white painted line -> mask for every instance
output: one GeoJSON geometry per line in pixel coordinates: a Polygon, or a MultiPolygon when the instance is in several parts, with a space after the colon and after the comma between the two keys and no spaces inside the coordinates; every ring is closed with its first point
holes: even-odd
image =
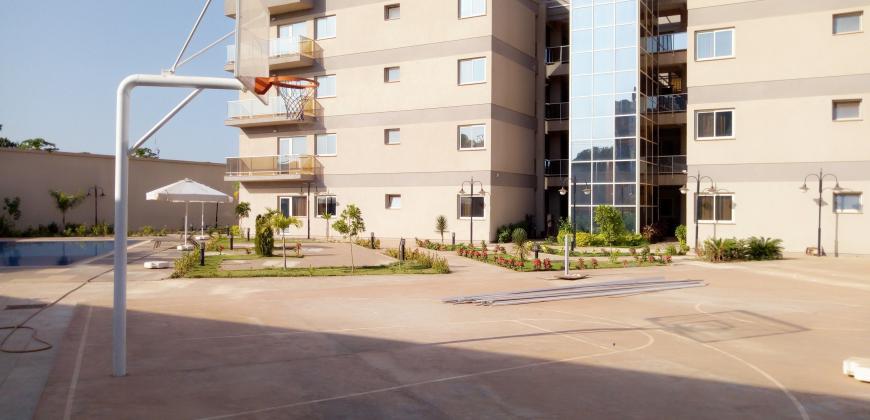
{"type": "Polygon", "coordinates": [[[75,392],[79,378],[83,359],[85,346],[89,328],[93,307],[89,306],[79,345],[74,368],[71,380],[64,412],[63,420],[70,420],[74,400],[75,392]]]}
{"type": "Polygon", "coordinates": [[[595,346],[604,350],[610,349],[610,347],[604,346],[582,338],[574,336],[564,333],[558,332],[541,327],[519,320],[514,320],[516,323],[532,328],[542,331],[547,332],[561,336],[566,338],[570,340],[576,341],[595,346]]]}

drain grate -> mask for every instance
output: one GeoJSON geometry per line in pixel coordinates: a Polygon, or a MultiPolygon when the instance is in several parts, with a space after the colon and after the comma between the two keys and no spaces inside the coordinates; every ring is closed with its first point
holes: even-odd
{"type": "Polygon", "coordinates": [[[43,303],[41,304],[24,304],[12,305],[8,305],[3,309],[6,310],[11,310],[34,309],[38,309],[43,308],[47,306],[48,305],[43,303]]]}

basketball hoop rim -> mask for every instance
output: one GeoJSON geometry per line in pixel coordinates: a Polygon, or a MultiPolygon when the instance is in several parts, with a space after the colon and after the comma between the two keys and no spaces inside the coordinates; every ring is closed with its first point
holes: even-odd
{"type": "Polygon", "coordinates": [[[295,89],[307,89],[316,88],[319,86],[319,82],[313,79],[284,75],[286,76],[281,76],[259,77],[255,78],[255,93],[259,95],[263,95],[267,93],[269,89],[273,86],[295,89]]]}

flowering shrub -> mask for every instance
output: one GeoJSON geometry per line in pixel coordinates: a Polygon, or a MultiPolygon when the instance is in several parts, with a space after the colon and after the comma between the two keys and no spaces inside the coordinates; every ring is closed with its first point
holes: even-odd
{"type": "Polygon", "coordinates": [[[590,263],[592,268],[594,269],[598,268],[599,264],[596,258],[591,258],[590,263]]]}
{"type": "Polygon", "coordinates": [[[650,263],[655,263],[655,256],[651,254],[649,256],[648,254],[647,261],[650,263]]]}
{"type": "Polygon", "coordinates": [[[542,266],[542,261],[539,259],[534,259],[533,264],[534,271],[535,270],[541,270],[542,266]]]}
{"type": "Polygon", "coordinates": [[[585,267],[585,262],[583,258],[579,258],[577,261],[577,267],[579,270],[583,270],[585,267]]]}
{"type": "Polygon", "coordinates": [[[543,261],[543,266],[545,270],[551,270],[552,268],[552,263],[550,259],[549,258],[545,258],[543,261]]]}
{"type": "Polygon", "coordinates": [[[664,262],[667,264],[671,264],[672,263],[672,259],[671,255],[666,255],[664,258],[664,262]]]}

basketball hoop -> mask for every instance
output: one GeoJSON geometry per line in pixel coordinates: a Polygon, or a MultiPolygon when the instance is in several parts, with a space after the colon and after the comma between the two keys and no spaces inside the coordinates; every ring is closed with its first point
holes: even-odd
{"type": "Polygon", "coordinates": [[[273,76],[271,77],[257,77],[255,80],[255,93],[259,95],[264,95],[274,86],[277,90],[284,103],[287,119],[304,120],[306,108],[313,110],[313,100],[315,92],[320,83],[315,80],[292,76],[273,76]]]}

